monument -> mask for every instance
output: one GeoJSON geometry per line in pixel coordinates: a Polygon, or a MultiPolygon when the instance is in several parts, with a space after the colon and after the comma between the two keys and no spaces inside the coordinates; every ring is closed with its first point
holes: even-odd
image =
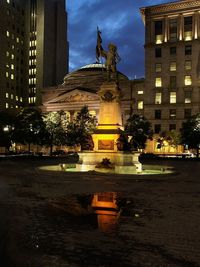
{"type": "Polygon", "coordinates": [[[139,155],[139,152],[129,153],[118,151],[117,141],[120,136],[120,131],[123,131],[121,109],[121,93],[118,85],[118,81],[116,65],[119,62],[120,58],[118,54],[116,45],[110,43],[108,46],[108,51],[103,50],[102,45],[101,32],[98,29],[97,34],[97,42],[96,53],[98,62],[100,56],[105,58],[105,63],[107,74],[107,80],[100,87],[98,94],[100,101],[100,105],[98,123],[97,129],[92,136],[94,144],[94,148],[93,151],[84,151],[79,154],[79,164],[77,164],[77,170],[83,171],[90,170],[101,170],[105,169],[119,173],[124,172],[142,172],[142,166],[138,159],[139,155]]]}

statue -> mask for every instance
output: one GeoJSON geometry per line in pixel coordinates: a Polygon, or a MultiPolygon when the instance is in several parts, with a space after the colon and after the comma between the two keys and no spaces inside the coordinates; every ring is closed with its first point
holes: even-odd
{"type": "Polygon", "coordinates": [[[102,46],[101,43],[102,43],[101,32],[100,32],[97,27],[97,40],[96,53],[96,57],[99,64],[99,59],[100,57],[104,57],[106,61],[105,60],[105,64],[107,72],[107,81],[110,81],[111,79],[111,72],[113,73],[116,81],[118,80],[117,73],[116,64],[121,60],[117,52],[117,46],[114,44],[110,43],[108,46],[108,51],[105,51],[102,46]]]}

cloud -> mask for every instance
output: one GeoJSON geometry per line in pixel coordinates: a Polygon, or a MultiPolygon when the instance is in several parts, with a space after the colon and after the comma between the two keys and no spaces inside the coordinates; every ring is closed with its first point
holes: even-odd
{"type": "Polygon", "coordinates": [[[70,46],[70,72],[84,65],[95,62],[96,32],[96,27],[98,26],[102,32],[103,44],[104,49],[107,50],[107,46],[110,41],[117,45],[119,54],[122,59],[118,66],[119,70],[131,78],[136,77],[144,77],[144,26],[140,14],[139,7],[159,4],[168,1],[160,0],[156,0],[152,1],[146,0],[135,1],[131,0],[75,0],[68,0],[67,6],[68,16],[68,35],[70,46]]]}

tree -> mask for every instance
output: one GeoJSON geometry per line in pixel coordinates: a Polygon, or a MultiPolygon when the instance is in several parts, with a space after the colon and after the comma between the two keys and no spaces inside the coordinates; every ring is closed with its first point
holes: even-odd
{"type": "Polygon", "coordinates": [[[182,143],[183,144],[188,145],[188,147],[192,149],[196,149],[197,153],[197,155],[195,156],[199,157],[200,136],[200,113],[197,114],[189,118],[188,119],[187,121],[183,123],[181,131],[182,143]]]}
{"type": "Polygon", "coordinates": [[[46,133],[45,144],[50,146],[50,155],[52,155],[53,146],[56,145],[65,145],[67,142],[66,137],[67,139],[66,133],[67,131],[68,119],[65,112],[63,111],[60,111],[56,112],[50,112],[46,114],[43,116],[43,120],[45,124],[46,133]]]}
{"type": "Polygon", "coordinates": [[[97,121],[95,117],[90,114],[87,106],[84,106],[77,115],[76,119],[72,122],[68,124],[67,129],[67,144],[70,145],[81,145],[81,149],[84,150],[89,150],[93,149],[92,133],[93,133],[96,127],[97,121]]]}
{"type": "Polygon", "coordinates": [[[12,131],[14,127],[14,125],[15,117],[12,115],[6,112],[0,112],[0,145],[1,147],[5,147],[8,151],[10,147],[12,142],[11,135],[12,131]]]}
{"type": "Polygon", "coordinates": [[[146,120],[143,116],[135,114],[131,114],[127,121],[125,125],[125,133],[132,137],[130,141],[132,150],[133,149],[144,149],[147,139],[151,137],[152,135],[150,122],[146,120]]]}
{"type": "Polygon", "coordinates": [[[20,113],[16,116],[15,126],[13,131],[12,136],[15,142],[18,142],[24,144],[28,144],[29,146],[29,152],[30,150],[30,144],[42,144],[43,142],[45,131],[45,127],[40,110],[32,107],[28,107],[23,109],[22,109],[20,113]]]}

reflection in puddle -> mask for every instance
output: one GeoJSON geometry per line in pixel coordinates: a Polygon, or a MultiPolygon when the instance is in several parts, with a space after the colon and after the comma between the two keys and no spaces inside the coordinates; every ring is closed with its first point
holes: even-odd
{"type": "Polygon", "coordinates": [[[91,205],[94,210],[95,214],[97,215],[98,225],[99,230],[103,232],[109,233],[116,232],[117,228],[118,220],[119,210],[116,203],[117,195],[117,193],[113,192],[106,192],[102,193],[98,193],[93,195],[92,201],[91,205]]]}

